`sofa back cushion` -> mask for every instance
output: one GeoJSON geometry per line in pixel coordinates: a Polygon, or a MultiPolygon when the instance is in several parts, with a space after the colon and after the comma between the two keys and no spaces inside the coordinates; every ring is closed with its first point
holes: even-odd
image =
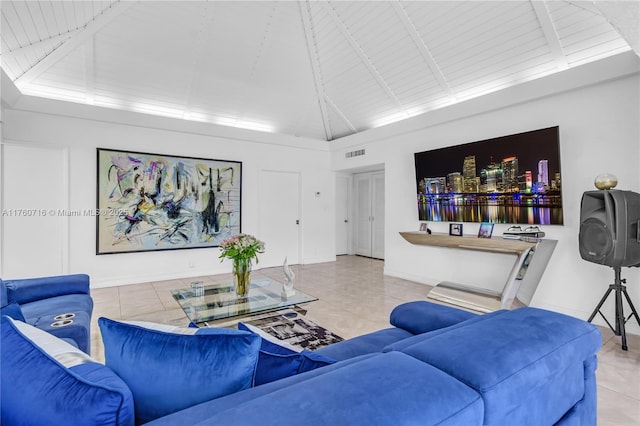
{"type": "Polygon", "coordinates": [[[22,322],[26,322],[25,318],[20,307],[17,303],[11,303],[7,305],[0,308],[0,316],[5,315],[22,322]]]}
{"type": "Polygon", "coordinates": [[[391,325],[408,331],[414,334],[420,334],[447,327],[467,320],[478,316],[478,314],[469,312],[464,310],[448,306],[425,301],[414,301],[399,305],[391,312],[390,319],[391,325]]]}
{"type": "Polygon", "coordinates": [[[182,329],[144,323],[127,323],[100,317],[98,321],[104,344],[106,365],[113,369],[131,389],[135,404],[136,423],[141,424],[187,407],[251,387],[254,377],[260,344],[260,337],[248,332],[220,328],[182,329]]]}
{"type": "Polygon", "coordinates": [[[8,305],[8,297],[6,283],[0,277],[0,308],[5,306],[8,305]]]}
{"type": "Polygon", "coordinates": [[[425,333],[418,334],[390,344],[383,348],[381,352],[401,351],[415,344],[442,334],[447,333],[460,328],[467,327],[472,324],[487,321],[491,321],[495,317],[503,315],[510,311],[504,310],[500,310],[482,315],[476,315],[473,317],[464,321],[445,327],[441,328],[425,333]]]}
{"type": "Polygon", "coordinates": [[[413,344],[401,350],[405,353],[430,364],[465,383],[482,394],[485,404],[485,425],[498,424],[506,419],[512,424],[554,424],[577,402],[585,395],[585,380],[584,365],[591,360],[601,345],[601,335],[596,327],[584,321],[561,314],[534,308],[523,308],[495,315],[484,321],[473,321],[438,332],[415,336],[413,344]]]}
{"type": "Polygon", "coordinates": [[[62,295],[73,294],[90,294],[90,279],[88,275],[84,274],[67,275],[31,278],[8,280],[3,281],[7,291],[8,301],[23,304],[62,295]]]}
{"type": "Polygon", "coordinates": [[[0,371],[0,386],[2,390],[0,397],[1,423],[8,426],[25,424],[92,425],[114,425],[129,426],[134,424],[133,399],[130,391],[124,382],[109,368],[96,362],[80,350],[45,332],[29,325],[5,316],[1,318],[0,371]]]}

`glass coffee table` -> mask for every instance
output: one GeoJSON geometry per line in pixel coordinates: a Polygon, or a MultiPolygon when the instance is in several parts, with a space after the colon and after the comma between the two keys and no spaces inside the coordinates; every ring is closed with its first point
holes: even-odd
{"type": "Polygon", "coordinates": [[[230,319],[278,310],[318,300],[316,297],[304,293],[296,289],[295,295],[285,298],[281,297],[282,283],[266,278],[261,279],[252,279],[249,294],[247,298],[237,298],[233,284],[220,284],[204,285],[198,282],[192,283],[190,288],[171,290],[171,294],[186,314],[189,320],[195,323],[202,323],[230,319]]]}

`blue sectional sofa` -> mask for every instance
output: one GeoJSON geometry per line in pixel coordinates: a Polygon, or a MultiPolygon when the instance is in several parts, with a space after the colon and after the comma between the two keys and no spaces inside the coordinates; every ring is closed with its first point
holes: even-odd
{"type": "Polygon", "coordinates": [[[7,318],[2,318],[2,424],[44,424],[42,419],[52,419],[57,424],[178,425],[501,425],[596,425],[596,364],[602,337],[595,326],[576,318],[536,308],[523,308],[480,315],[422,301],[399,305],[390,316],[393,327],[323,348],[315,354],[338,362],[257,386],[251,385],[259,364],[260,337],[250,332],[217,329],[181,330],[149,330],[142,325],[99,319],[105,346],[106,366],[84,359],[65,366],[35,347],[36,333],[7,318]],[[65,383],[64,390],[42,384],[33,378],[46,375],[46,383],[65,383]],[[7,393],[7,386],[19,386],[20,392],[7,393]],[[201,397],[210,387],[215,397],[201,397]]]}
{"type": "Polygon", "coordinates": [[[90,280],[88,275],[82,274],[67,275],[9,280],[0,280],[0,307],[2,314],[25,322],[54,335],[77,347],[85,353],[90,354],[90,322],[93,309],[93,301],[90,295],[90,280]]]}

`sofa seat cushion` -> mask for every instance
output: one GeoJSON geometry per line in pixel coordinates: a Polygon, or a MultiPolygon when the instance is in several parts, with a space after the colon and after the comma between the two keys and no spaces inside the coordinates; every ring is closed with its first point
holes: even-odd
{"type": "Polygon", "coordinates": [[[413,334],[401,328],[392,327],[349,339],[317,349],[315,353],[340,361],[370,353],[381,352],[387,346],[391,344],[413,336],[413,334]]]}
{"type": "Polygon", "coordinates": [[[8,426],[15,425],[104,425],[108,424],[126,426],[134,425],[133,399],[130,391],[124,382],[111,370],[105,366],[96,362],[80,350],[49,334],[27,324],[12,320],[5,316],[1,319],[0,370],[0,386],[2,390],[0,397],[1,423],[8,426]]]}
{"type": "Polygon", "coordinates": [[[249,401],[272,393],[281,389],[285,389],[319,375],[343,368],[353,363],[379,355],[380,354],[371,354],[335,363],[320,369],[316,369],[303,374],[291,376],[243,391],[232,394],[210,401],[202,403],[152,421],[149,425],[157,426],[162,425],[171,426],[185,422],[190,424],[199,422],[209,417],[212,410],[221,411],[243,404],[249,401]]]}
{"type": "Polygon", "coordinates": [[[404,348],[403,352],[432,365],[465,383],[482,394],[486,408],[484,424],[488,425],[503,423],[506,418],[513,424],[555,424],[584,394],[584,363],[593,357],[601,345],[601,335],[596,327],[584,321],[557,313],[534,308],[522,308],[492,316],[491,321],[472,321],[439,333],[435,332],[417,336],[412,345],[404,348]]]}
{"type": "Polygon", "coordinates": [[[257,386],[287,377],[329,365],[335,363],[334,359],[306,350],[300,350],[292,346],[285,343],[254,326],[240,322],[237,326],[239,330],[247,331],[255,334],[261,337],[261,343],[254,384],[257,386]]]}
{"type": "Polygon", "coordinates": [[[478,314],[448,306],[425,301],[415,301],[402,304],[393,309],[390,316],[390,323],[396,327],[406,330],[415,335],[420,334],[447,327],[467,320],[478,316],[478,314]]]}
{"type": "Polygon", "coordinates": [[[388,425],[413,424],[426,426],[433,425],[481,425],[483,418],[483,402],[477,392],[435,368],[402,353],[395,352],[361,357],[338,363],[201,404],[151,423],[149,426],[180,424],[207,425],[279,425],[388,425]]]}
{"type": "Polygon", "coordinates": [[[92,308],[92,302],[90,297],[85,295],[66,295],[40,301],[28,303],[21,305],[22,312],[28,323],[57,337],[67,339],[73,339],[77,344],[80,349],[88,354],[90,353],[90,327],[92,308]],[[74,316],[66,320],[56,319],[57,315],[72,314],[74,316]]]}
{"type": "Polygon", "coordinates": [[[248,332],[217,328],[173,328],[160,325],[151,327],[149,323],[130,324],[99,317],[98,321],[104,344],[106,365],[113,369],[127,384],[132,391],[136,410],[136,422],[140,424],[196,404],[249,388],[253,383],[260,344],[260,337],[248,332]]]}

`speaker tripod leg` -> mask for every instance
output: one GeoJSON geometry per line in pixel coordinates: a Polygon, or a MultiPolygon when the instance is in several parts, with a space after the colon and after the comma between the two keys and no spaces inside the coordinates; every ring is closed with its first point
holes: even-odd
{"type": "Polygon", "coordinates": [[[626,290],[626,286],[622,285],[627,281],[622,279],[621,278],[621,267],[615,267],[615,280],[614,284],[611,284],[592,313],[587,322],[591,322],[597,313],[600,313],[604,320],[616,336],[621,336],[622,345],[622,349],[626,351],[628,349],[626,341],[626,332],[625,325],[627,320],[624,314],[623,300],[622,296],[624,295],[631,309],[631,315],[634,316],[640,326],[640,318],[626,290]],[[610,294],[615,290],[615,326],[612,326],[600,310],[602,306],[610,294]]]}
{"type": "MultiPolygon", "coordinates": [[[[631,310],[631,314],[628,318],[634,317],[640,326],[640,317],[633,304],[626,290],[626,286],[622,286],[622,292],[624,295],[629,305],[631,310]]],[[[623,338],[623,349],[626,350],[626,334],[623,338]]],[[[627,319],[626,319],[623,314],[622,319],[622,326],[624,327],[626,323],[627,319]]]]}
{"type": "Polygon", "coordinates": [[[623,309],[622,296],[622,290],[621,286],[617,286],[615,290],[615,303],[616,327],[615,334],[621,336],[622,348],[625,352],[628,348],[626,342],[625,317],[623,309]]]}
{"type": "Polygon", "coordinates": [[[634,316],[639,325],[640,325],[640,317],[628,294],[625,287],[624,287],[623,292],[625,297],[630,307],[632,312],[631,315],[634,316]]]}
{"type": "Polygon", "coordinates": [[[595,316],[600,310],[600,309],[606,300],[613,289],[615,285],[610,285],[608,290],[607,290],[594,310],[588,320],[588,322],[591,322],[595,316]]]}

